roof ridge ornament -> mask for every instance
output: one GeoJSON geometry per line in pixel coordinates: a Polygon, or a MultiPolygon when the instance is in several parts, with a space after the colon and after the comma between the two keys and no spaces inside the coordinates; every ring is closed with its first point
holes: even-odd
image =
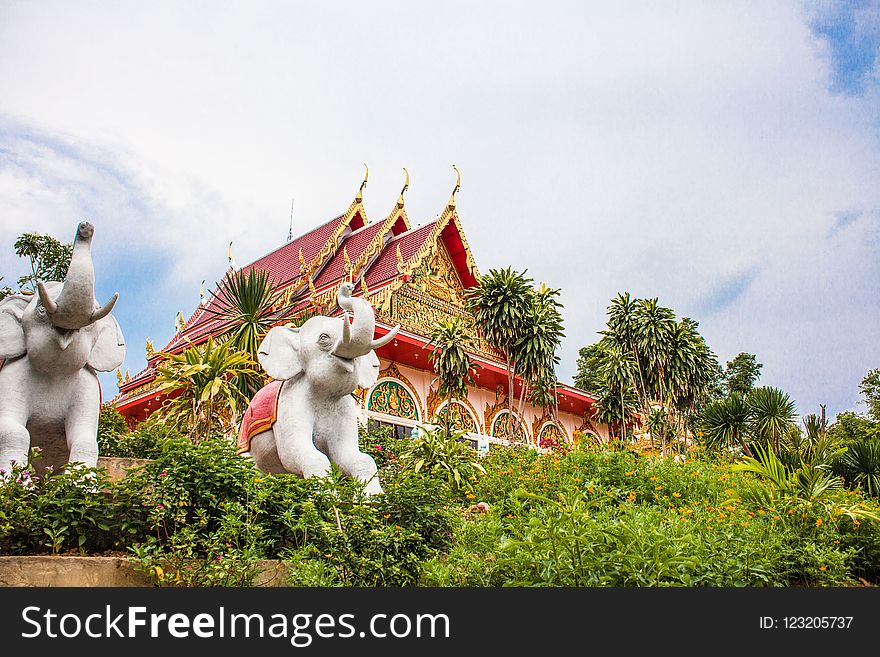
{"type": "Polygon", "coordinates": [[[405,182],[403,187],[401,190],[397,203],[398,208],[402,208],[404,205],[404,193],[408,190],[409,184],[409,175],[407,169],[404,167],[403,169],[405,173],[405,182]]]}
{"type": "Polygon", "coordinates": [[[237,270],[238,268],[235,261],[232,249],[233,241],[229,241],[227,256],[228,255],[229,268],[233,270],[237,270]]]}
{"type": "Polygon", "coordinates": [[[356,196],[356,201],[360,203],[363,199],[363,191],[368,181],[369,170],[367,165],[364,161],[365,171],[365,175],[360,187],[356,196]]]}
{"type": "Polygon", "coordinates": [[[461,176],[460,172],[454,163],[452,166],[457,174],[457,181],[455,186],[453,190],[448,203],[448,207],[455,208],[455,195],[460,189],[461,176]]]}

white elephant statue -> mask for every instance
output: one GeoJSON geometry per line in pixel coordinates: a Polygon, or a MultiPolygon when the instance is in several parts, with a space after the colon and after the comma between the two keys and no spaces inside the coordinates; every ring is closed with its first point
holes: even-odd
{"type": "Polygon", "coordinates": [[[252,400],[244,416],[239,433],[239,452],[250,455],[261,470],[270,473],[290,472],[305,478],[328,475],[333,462],[347,475],[364,481],[366,494],[378,494],[382,492],[374,459],[358,449],[357,405],[351,393],[359,386],[368,389],[377,381],[380,362],[374,350],[394,339],[399,326],[378,340],[374,340],[375,320],[374,310],[367,299],[351,296],[353,284],[343,283],[336,299],[344,312],[342,317],[319,316],[310,318],[300,328],[276,327],[270,330],[258,348],[258,359],[265,371],[275,380],[260,390],[252,400]]]}
{"type": "Polygon", "coordinates": [[[43,455],[37,465],[39,470],[76,461],[95,468],[98,456],[97,431],[101,400],[100,384],[95,371],[111,371],[121,364],[125,355],[125,344],[119,325],[110,313],[118,297],[117,293],[102,307],[94,298],[94,271],[90,250],[94,227],[89,222],[81,222],[77,229],[71,260],[65,282],[38,282],[38,294],[13,294],[0,301],[0,468],[8,471],[13,463],[26,464],[30,448],[41,447],[43,455]]]}

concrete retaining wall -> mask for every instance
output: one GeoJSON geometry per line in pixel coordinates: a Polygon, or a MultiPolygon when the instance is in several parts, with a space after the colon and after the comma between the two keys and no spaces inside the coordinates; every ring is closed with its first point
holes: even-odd
{"type": "MultiPolygon", "coordinates": [[[[149,579],[139,571],[135,565],[124,558],[115,557],[43,556],[9,556],[0,558],[0,586],[9,587],[150,587],[149,579]]],[[[257,563],[259,572],[252,585],[256,587],[281,587],[287,585],[288,569],[285,563],[277,560],[264,560],[257,563]]]]}

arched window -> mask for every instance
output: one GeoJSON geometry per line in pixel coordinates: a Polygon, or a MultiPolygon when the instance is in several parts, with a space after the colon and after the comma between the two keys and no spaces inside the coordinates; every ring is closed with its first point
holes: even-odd
{"type": "Polygon", "coordinates": [[[490,434],[496,438],[518,442],[526,442],[526,433],[524,425],[521,419],[505,410],[498,413],[492,423],[490,434]]]}
{"type": "Polygon", "coordinates": [[[370,393],[367,407],[369,411],[393,417],[397,417],[418,422],[419,418],[418,406],[411,392],[399,382],[391,380],[385,380],[376,384],[370,393]]]}
{"type": "Polygon", "coordinates": [[[546,422],[539,431],[538,444],[539,447],[552,447],[552,446],[565,444],[567,440],[559,427],[552,422],[546,422]]]}
{"type": "Polygon", "coordinates": [[[458,401],[446,402],[438,411],[436,415],[436,424],[446,427],[446,419],[447,413],[450,413],[450,426],[455,431],[462,431],[472,433],[479,433],[478,427],[476,419],[467,407],[462,403],[458,401]]]}

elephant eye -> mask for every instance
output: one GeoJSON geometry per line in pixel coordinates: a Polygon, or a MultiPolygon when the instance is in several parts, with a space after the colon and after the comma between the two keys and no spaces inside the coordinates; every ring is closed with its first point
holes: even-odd
{"type": "Polygon", "coordinates": [[[42,317],[46,315],[46,310],[44,306],[40,303],[37,306],[36,311],[38,315],[42,317]]]}
{"type": "Polygon", "coordinates": [[[327,347],[331,344],[331,339],[330,334],[324,333],[319,336],[319,344],[323,347],[327,347]]]}

